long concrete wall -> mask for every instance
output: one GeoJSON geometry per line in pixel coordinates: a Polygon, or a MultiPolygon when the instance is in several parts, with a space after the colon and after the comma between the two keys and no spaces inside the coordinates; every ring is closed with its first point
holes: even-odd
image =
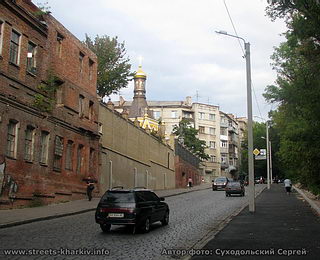
{"type": "Polygon", "coordinates": [[[102,193],[109,188],[117,186],[122,186],[125,188],[140,187],[144,187],[156,190],[174,188],[175,184],[174,159],[174,151],[168,146],[163,144],[151,135],[147,133],[142,129],[136,126],[129,120],[124,119],[120,114],[109,109],[102,103],[99,110],[99,121],[102,125],[102,135],[100,141],[101,146],[100,165],[100,189],[102,193]]]}

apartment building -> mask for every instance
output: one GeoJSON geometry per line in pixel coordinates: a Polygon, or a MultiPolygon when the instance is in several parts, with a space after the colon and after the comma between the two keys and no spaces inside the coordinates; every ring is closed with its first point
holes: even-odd
{"type": "Polygon", "coordinates": [[[195,128],[198,129],[198,139],[205,141],[208,148],[204,151],[210,156],[210,160],[204,162],[204,167],[203,171],[205,180],[210,181],[216,177],[221,175],[221,155],[219,142],[220,132],[220,126],[219,107],[211,105],[198,103],[193,103],[192,107],[194,112],[194,116],[195,128]]]}

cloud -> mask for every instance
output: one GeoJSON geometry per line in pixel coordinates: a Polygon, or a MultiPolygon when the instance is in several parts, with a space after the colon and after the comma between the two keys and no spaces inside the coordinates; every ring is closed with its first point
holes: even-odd
{"type": "MultiPolygon", "coordinates": [[[[49,0],[49,5],[54,16],[81,40],[87,32],[91,36],[100,35],[119,36],[119,41],[125,41],[127,52],[130,58],[134,71],[138,66],[138,57],[143,56],[143,68],[147,75],[147,98],[151,100],[184,100],[186,95],[196,96],[197,91],[200,102],[212,102],[228,112],[242,116],[246,116],[246,83],[245,60],[242,53],[243,41],[239,43],[236,39],[216,34],[214,30],[225,30],[234,35],[233,28],[222,0],[164,0],[160,1],[152,0],[93,0],[89,2],[84,0],[73,1],[57,0],[49,0]]],[[[278,35],[286,30],[283,21],[272,22],[265,15],[266,0],[255,1],[249,0],[226,0],[227,5],[238,34],[251,44],[252,81],[257,98],[253,100],[254,110],[259,111],[258,106],[254,103],[260,103],[260,110],[265,118],[270,107],[263,99],[262,94],[265,86],[274,82],[276,76],[270,65],[270,56],[273,51],[273,46],[277,46],[284,39],[278,35]]],[[[133,98],[133,87],[131,82],[128,87],[120,92],[127,100],[133,98]]],[[[40,0],[41,3],[48,0],[40,0]]]]}

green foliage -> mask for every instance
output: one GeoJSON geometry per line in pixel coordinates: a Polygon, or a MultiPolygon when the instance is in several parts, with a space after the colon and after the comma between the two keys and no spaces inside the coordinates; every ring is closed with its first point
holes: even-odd
{"type": "Polygon", "coordinates": [[[55,97],[56,92],[59,87],[58,81],[59,83],[59,81],[58,77],[54,76],[51,71],[49,74],[48,79],[46,82],[42,82],[41,84],[36,87],[41,93],[39,93],[35,94],[34,99],[33,106],[39,110],[43,112],[47,112],[50,113],[54,107],[56,100],[56,95],[55,97]]]}
{"type": "Polygon", "coordinates": [[[43,3],[37,3],[37,5],[39,9],[38,11],[34,12],[34,15],[38,17],[41,17],[42,15],[51,13],[50,11],[51,7],[47,4],[49,3],[47,2],[43,3]]]}
{"type": "Polygon", "coordinates": [[[126,52],[124,43],[119,43],[117,37],[111,38],[105,35],[101,37],[97,35],[93,41],[87,34],[85,39],[84,44],[96,54],[98,58],[98,67],[97,90],[99,96],[103,97],[107,95],[114,94],[118,93],[120,89],[127,87],[128,83],[134,75],[134,73],[130,72],[131,66],[129,63],[130,59],[126,57],[126,52]]]}
{"type": "Polygon", "coordinates": [[[51,112],[53,108],[53,105],[51,101],[43,95],[41,94],[35,94],[34,99],[34,101],[33,106],[43,112],[51,112]]]}
{"type": "MultiPolygon", "coordinates": [[[[266,149],[266,140],[260,137],[266,137],[266,124],[264,123],[254,122],[253,125],[253,139],[254,149],[256,148],[260,150],[261,149],[266,149]]],[[[241,159],[240,172],[244,173],[248,173],[248,142],[247,133],[246,131],[244,140],[241,146],[241,159]]],[[[262,176],[267,177],[267,164],[266,160],[255,160],[254,163],[254,172],[255,176],[262,176]]]]}
{"type": "Polygon", "coordinates": [[[276,85],[267,87],[264,96],[271,103],[275,102],[279,105],[277,111],[271,114],[274,124],[274,128],[277,133],[279,142],[278,150],[276,154],[278,158],[280,170],[287,176],[309,188],[316,193],[320,193],[320,168],[319,164],[320,144],[320,72],[320,4],[314,0],[298,0],[296,1],[280,1],[270,4],[267,10],[267,14],[273,19],[284,17],[286,20],[288,31],[285,33],[286,41],[276,48],[272,58],[274,62],[273,65],[278,74],[277,78],[276,85]]]}
{"type": "Polygon", "coordinates": [[[190,121],[186,119],[182,119],[179,123],[179,126],[175,125],[173,129],[173,134],[177,135],[180,140],[183,140],[184,145],[187,147],[196,155],[202,160],[207,160],[211,157],[207,154],[205,152],[206,147],[207,149],[206,142],[197,138],[198,130],[191,126],[190,121]]]}

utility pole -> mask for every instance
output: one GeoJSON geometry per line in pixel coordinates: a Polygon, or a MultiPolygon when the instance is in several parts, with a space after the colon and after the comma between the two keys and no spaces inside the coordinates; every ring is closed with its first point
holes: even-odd
{"type": "Polygon", "coordinates": [[[250,43],[245,41],[244,39],[238,36],[232,35],[224,31],[216,31],[216,33],[221,34],[239,39],[241,39],[244,43],[245,48],[246,68],[247,91],[247,104],[248,126],[248,153],[249,187],[249,212],[254,213],[255,211],[255,195],[254,176],[254,172],[253,149],[253,144],[252,113],[252,101],[251,78],[251,74],[250,51],[250,43]]]}
{"type": "Polygon", "coordinates": [[[270,184],[272,184],[272,176],[270,175],[271,171],[271,141],[269,139],[269,126],[268,121],[261,117],[257,116],[254,116],[261,119],[264,121],[265,121],[266,127],[266,137],[261,137],[261,138],[266,140],[267,159],[267,188],[270,189],[270,184]]]}
{"type": "Polygon", "coordinates": [[[247,80],[247,103],[248,125],[248,157],[249,163],[248,161],[249,169],[249,212],[255,212],[255,197],[254,176],[254,171],[253,150],[253,138],[252,117],[252,101],[251,80],[251,73],[250,52],[250,43],[244,41],[245,47],[246,68],[247,80]]]}
{"type": "Polygon", "coordinates": [[[270,155],[269,160],[270,158],[269,162],[270,170],[270,174],[271,184],[273,180],[272,167],[272,155],[271,148],[272,150],[271,145],[271,141],[269,141],[270,155]]]}
{"type": "Polygon", "coordinates": [[[270,150],[269,146],[270,148],[269,134],[268,121],[266,121],[266,141],[267,157],[267,188],[270,189],[270,158],[271,152],[270,154],[270,150]]]}

